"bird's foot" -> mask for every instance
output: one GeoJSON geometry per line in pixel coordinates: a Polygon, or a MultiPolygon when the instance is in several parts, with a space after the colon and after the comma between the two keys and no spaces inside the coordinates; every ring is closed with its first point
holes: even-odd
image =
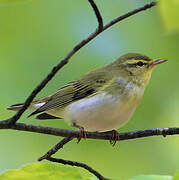
{"type": "Polygon", "coordinates": [[[113,146],[115,146],[116,142],[120,140],[120,137],[118,131],[114,130],[111,131],[112,135],[112,138],[110,140],[110,144],[113,146]]]}
{"type": "Polygon", "coordinates": [[[80,133],[78,138],[78,142],[76,143],[79,143],[83,137],[85,140],[87,137],[86,133],[83,127],[79,127],[80,133]]]}
{"type": "Polygon", "coordinates": [[[83,137],[85,140],[87,136],[85,131],[84,128],[74,123],[71,125],[77,128],[79,128],[80,132],[79,133],[79,137],[76,139],[78,139],[77,143],[79,143],[83,137]]]}

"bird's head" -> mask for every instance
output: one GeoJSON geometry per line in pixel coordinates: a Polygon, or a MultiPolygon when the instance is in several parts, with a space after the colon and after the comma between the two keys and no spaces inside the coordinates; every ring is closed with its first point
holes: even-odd
{"type": "Polygon", "coordinates": [[[113,63],[112,63],[116,70],[117,72],[117,69],[120,70],[122,76],[123,76],[136,82],[137,83],[145,85],[147,85],[148,82],[150,78],[152,71],[156,65],[160,64],[167,61],[166,59],[152,59],[144,55],[135,53],[129,53],[120,57],[113,63]]]}

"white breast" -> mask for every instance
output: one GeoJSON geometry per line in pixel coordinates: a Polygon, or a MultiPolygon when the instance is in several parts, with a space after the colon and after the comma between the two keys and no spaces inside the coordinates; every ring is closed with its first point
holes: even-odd
{"type": "Polygon", "coordinates": [[[139,102],[133,99],[133,95],[130,96],[127,102],[123,102],[123,100],[121,100],[120,96],[107,94],[108,93],[102,93],[95,96],[88,98],[83,99],[73,103],[66,107],[65,110],[64,119],[70,123],[71,124],[75,123],[79,126],[83,127],[86,131],[94,131],[103,132],[108,131],[119,128],[120,127],[125,124],[129,120],[136,108],[139,102]]]}

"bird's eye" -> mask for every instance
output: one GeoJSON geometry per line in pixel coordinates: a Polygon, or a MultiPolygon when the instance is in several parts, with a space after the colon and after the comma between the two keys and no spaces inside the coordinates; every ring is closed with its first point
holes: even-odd
{"type": "Polygon", "coordinates": [[[141,61],[139,61],[138,63],[137,61],[137,66],[141,66],[140,67],[144,65],[145,64],[141,61]]]}

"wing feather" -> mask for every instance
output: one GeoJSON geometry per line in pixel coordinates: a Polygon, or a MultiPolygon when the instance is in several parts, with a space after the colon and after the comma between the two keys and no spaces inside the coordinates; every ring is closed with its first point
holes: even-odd
{"type": "Polygon", "coordinates": [[[104,72],[101,72],[99,76],[97,77],[96,78],[95,73],[91,73],[86,75],[86,78],[76,80],[69,83],[65,86],[60,89],[57,93],[53,94],[45,104],[29,115],[30,116],[31,116],[38,113],[50,110],[51,109],[57,108],[64,107],[70,103],[77,100],[90,96],[94,95],[98,89],[102,88],[108,81],[108,77],[107,79],[105,78],[104,80],[104,72]]]}

